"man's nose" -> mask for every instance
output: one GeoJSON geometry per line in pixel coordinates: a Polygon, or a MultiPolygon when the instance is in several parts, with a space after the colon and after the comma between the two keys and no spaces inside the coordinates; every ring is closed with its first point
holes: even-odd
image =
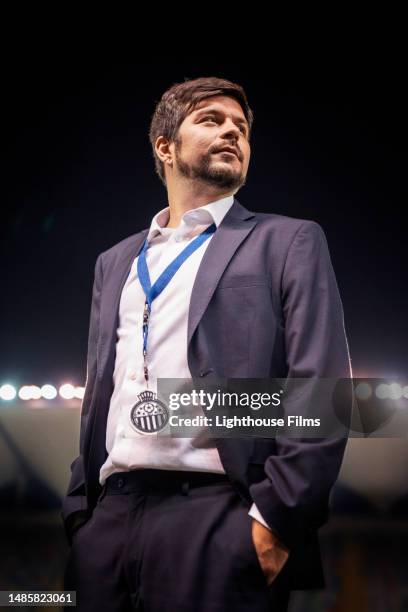
{"type": "Polygon", "coordinates": [[[229,120],[227,120],[224,125],[223,128],[224,128],[222,134],[225,137],[232,137],[237,140],[239,138],[240,132],[239,128],[238,127],[233,121],[229,120]]]}

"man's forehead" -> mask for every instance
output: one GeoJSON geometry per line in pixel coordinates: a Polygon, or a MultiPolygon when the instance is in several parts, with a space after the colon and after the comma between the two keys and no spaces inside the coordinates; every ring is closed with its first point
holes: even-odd
{"type": "Polygon", "coordinates": [[[238,101],[231,97],[225,96],[213,96],[215,97],[206,98],[202,100],[196,105],[192,111],[192,113],[197,113],[202,110],[217,110],[222,111],[229,110],[233,107],[236,112],[232,113],[238,115],[245,119],[245,115],[241,106],[238,101]]]}

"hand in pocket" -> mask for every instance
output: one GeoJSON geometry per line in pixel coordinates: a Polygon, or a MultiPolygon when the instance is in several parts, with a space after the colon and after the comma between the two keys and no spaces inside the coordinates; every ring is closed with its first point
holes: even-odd
{"type": "Polygon", "coordinates": [[[282,543],[278,539],[275,534],[255,519],[252,519],[252,538],[254,547],[258,557],[259,563],[266,578],[268,586],[272,584],[284,566],[289,556],[289,549],[282,543]]]}

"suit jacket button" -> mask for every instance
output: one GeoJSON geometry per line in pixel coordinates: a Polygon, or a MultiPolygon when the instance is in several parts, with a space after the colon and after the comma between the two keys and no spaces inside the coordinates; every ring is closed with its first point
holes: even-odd
{"type": "Polygon", "coordinates": [[[117,484],[118,488],[122,488],[124,484],[124,480],[121,478],[120,477],[117,481],[117,484]]]}

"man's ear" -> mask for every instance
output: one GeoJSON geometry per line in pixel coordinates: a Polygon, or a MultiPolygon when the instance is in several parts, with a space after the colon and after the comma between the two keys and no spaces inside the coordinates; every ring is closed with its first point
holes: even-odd
{"type": "Polygon", "coordinates": [[[159,136],[155,143],[155,149],[156,153],[160,160],[163,164],[167,164],[171,166],[173,163],[173,148],[170,142],[163,136],[159,136]]]}

